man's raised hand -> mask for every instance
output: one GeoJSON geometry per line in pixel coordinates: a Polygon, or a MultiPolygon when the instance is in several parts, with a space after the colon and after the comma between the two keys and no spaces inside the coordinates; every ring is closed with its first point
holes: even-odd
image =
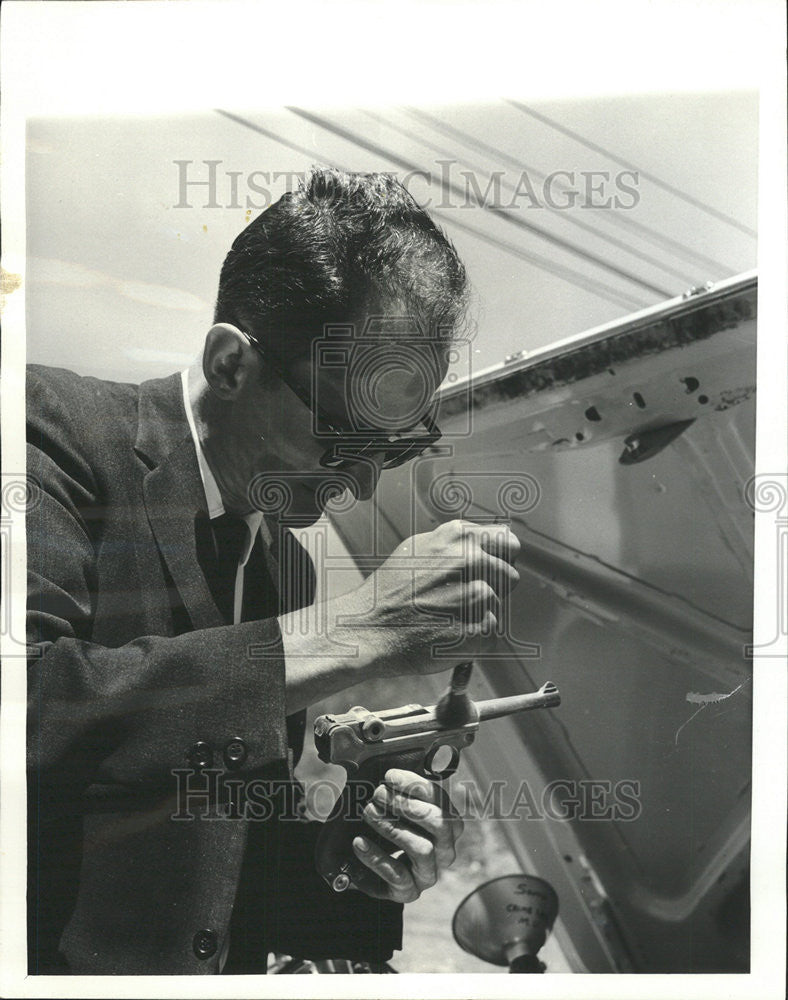
{"type": "Polygon", "coordinates": [[[446,656],[433,655],[441,646],[463,655],[461,644],[466,639],[492,634],[501,621],[502,603],[510,589],[520,580],[514,565],[521,544],[508,526],[499,524],[483,525],[456,519],[431,531],[406,538],[380,567],[357,590],[335,601],[334,611],[352,628],[355,622],[358,641],[369,647],[381,673],[388,675],[437,672],[449,667],[446,656]]]}

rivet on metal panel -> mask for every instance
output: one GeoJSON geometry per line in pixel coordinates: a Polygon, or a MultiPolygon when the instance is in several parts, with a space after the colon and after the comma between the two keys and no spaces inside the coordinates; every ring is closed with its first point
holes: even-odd
{"type": "Polygon", "coordinates": [[[713,289],[715,283],[708,281],[702,285],[693,286],[683,293],[683,299],[688,299],[705,293],[713,289]]]}

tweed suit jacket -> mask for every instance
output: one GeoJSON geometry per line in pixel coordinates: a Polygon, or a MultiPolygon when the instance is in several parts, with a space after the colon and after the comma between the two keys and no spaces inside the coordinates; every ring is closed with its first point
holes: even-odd
{"type": "MultiPolygon", "coordinates": [[[[224,624],[197,556],[210,527],[196,456],[184,410],[179,375],[134,386],[78,376],[68,371],[30,366],[28,373],[28,474],[38,488],[27,519],[29,592],[28,601],[28,964],[31,973],[130,974],[216,973],[236,897],[248,833],[248,823],[199,811],[193,820],[177,820],[176,771],[207,765],[234,779],[266,778],[289,781],[284,659],[277,619],[282,600],[274,582],[262,618],[237,625],[224,624]]],[[[332,918],[353,938],[353,912],[367,928],[377,926],[371,953],[346,956],[382,960],[398,945],[400,910],[349,892],[342,914],[332,918]]],[[[305,602],[313,600],[314,574],[309,557],[291,536],[281,555],[284,575],[305,602]]],[[[297,900],[276,901],[277,885],[268,881],[266,906],[298,926],[297,900]]],[[[309,906],[333,905],[322,883],[309,906]]],[[[323,940],[314,947],[333,953],[323,940]]]]}

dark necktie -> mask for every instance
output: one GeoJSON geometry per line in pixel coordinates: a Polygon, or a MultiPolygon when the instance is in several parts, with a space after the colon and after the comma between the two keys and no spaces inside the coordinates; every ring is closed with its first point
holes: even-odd
{"type": "MultiPolygon", "coordinates": [[[[280,833],[278,821],[248,823],[247,841],[230,928],[230,951],[224,973],[259,974],[265,971],[269,936],[279,897],[277,877],[280,848],[278,837],[292,835],[294,824],[284,823],[280,833]]],[[[273,522],[266,522],[270,536],[270,546],[258,530],[244,573],[243,610],[243,621],[275,617],[311,602],[314,583],[312,563],[300,556],[292,535],[273,522]]],[[[303,744],[306,712],[300,711],[286,718],[287,743],[293,751],[291,768],[297,764],[303,744]]],[[[266,770],[266,775],[287,797],[296,793],[289,783],[291,769],[276,764],[266,770]]],[[[303,866],[313,867],[311,849],[301,859],[303,866]]],[[[286,814],[293,815],[292,807],[286,807],[286,814]]]]}
{"type": "Polygon", "coordinates": [[[233,624],[234,614],[235,585],[239,561],[249,530],[244,520],[237,516],[226,513],[211,521],[216,546],[216,560],[213,578],[213,589],[217,605],[227,624],[233,624]]]}

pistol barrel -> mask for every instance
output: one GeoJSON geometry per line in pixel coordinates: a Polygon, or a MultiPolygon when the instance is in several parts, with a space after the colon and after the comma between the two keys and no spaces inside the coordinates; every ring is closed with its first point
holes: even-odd
{"type": "Polygon", "coordinates": [[[561,704],[561,697],[557,687],[551,682],[547,682],[537,691],[532,693],[492,699],[476,703],[479,714],[479,721],[484,721],[531,709],[555,707],[561,704]]]}

